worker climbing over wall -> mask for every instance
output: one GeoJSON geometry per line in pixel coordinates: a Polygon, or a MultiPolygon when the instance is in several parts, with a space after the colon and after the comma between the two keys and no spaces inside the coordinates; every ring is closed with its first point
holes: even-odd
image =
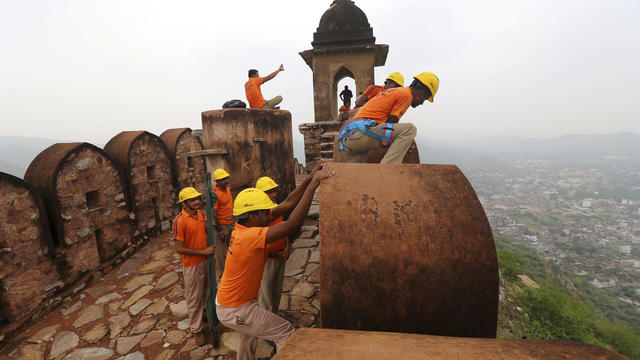
{"type": "Polygon", "coordinates": [[[426,99],[432,102],[439,86],[439,78],[434,74],[427,71],[415,76],[413,81],[409,87],[393,88],[385,90],[369,101],[359,110],[354,119],[345,123],[341,128],[338,134],[339,156],[339,162],[358,163],[366,162],[368,151],[380,147],[389,149],[379,163],[402,163],[403,159],[417,132],[416,127],[410,123],[398,123],[400,118],[404,115],[409,106],[416,107],[423,104],[426,99]]]}
{"type": "Polygon", "coordinates": [[[384,90],[392,88],[403,87],[404,85],[404,78],[402,74],[398,72],[392,72],[385,80],[383,86],[373,84],[368,86],[356,99],[354,107],[355,113],[357,113],[357,109],[363,106],[367,102],[371,99],[379,94],[384,90]]]}
{"type": "Polygon", "coordinates": [[[203,319],[207,290],[206,268],[208,255],[215,253],[215,246],[207,246],[206,223],[204,214],[201,210],[202,206],[201,194],[194,187],[186,187],[179,192],[179,201],[182,205],[182,211],[175,217],[172,227],[172,233],[176,252],[181,255],[183,268],[184,286],[184,294],[187,306],[191,332],[194,334],[197,346],[203,346],[206,342],[206,337],[203,331],[204,325],[203,319]]]}
{"type": "Polygon", "coordinates": [[[245,91],[247,99],[251,108],[258,109],[278,109],[277,105],[282,102],[283,98],[279,95],[269,100],[265,101],[261,92],[261,85],[266,82],[274,78],[279,72],[284,71],[282,63],[277,70],[265,77],[260,77],[258,70],[252,69],[248,71],[248,80],[245,84],[245,91]]]}
{"type": "Polygon", "coordinates": [[[225,268],[218,292],[216,310],[220,323],[239,333],[237,360],[254,359],[258,338],[274,341],[279,351],[287,339],[295,330],[291,323],[260,306],[257,299],[265,263],[267,258],[265,250],[268,244],[275,242],[298,231],[309,210],[314,193],[321,181],[333,175],[332,171],[322,170],[315,173],[310,183],[288,219],[270,226],[271,218],[271,210],[277,206],[263,191],[253,188],[246,189],[239,193],[234,202],[234,217],[237,223],[232,235],[225,268]]]}
{"type": "MultiPolygon", "coordinates": [[[[284,277],[285,263],[289,256],[290,252],[290,244],[287,238],[284,237],[272,243],[267,246],[267,259],[264,268],[258,299],[261,306],[277,315],[279,307],[283,284],[284,277]]],[[[271,215],[272,221],[268,224],[271,226],[284,220],[291,212],[299,201],[315,175],[322,167],[324,163],[319,163],[315,168],[294,191],[291,192],[281,204],[271,210],[271,215]]],[[[265,192],[275,204],[276,198],[279,186],[274,180],[268,177],[261,177],[256,183],[256,188],[265,192]]]]}
{"type": "Polygon", "coordinates": [[[216,253],[215,254],[216,262],[219,270],[215,273],[220,274],[224,273],[225,260],[229,243],[229,239],[233,228],[234,221],[231,217],[233,212],[233,201],[230,189],[230,174],[222,168],[218,168],[213,173],[213,179],[216,183],[214,189],[218,199],[214,206],[214,225],[216,233],[215,240],[216,253]]]}

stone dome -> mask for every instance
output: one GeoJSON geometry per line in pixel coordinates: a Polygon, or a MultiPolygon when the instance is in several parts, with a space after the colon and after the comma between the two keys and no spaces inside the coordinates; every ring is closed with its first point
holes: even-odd
{"type": "Polygon", "coordinates": [[[314,48],[321,47],[347,45],[374,44],[375,40],[372,29],[368,21],[366,14],[350,0],[335,0],[321,18],[317,31],[314,34],[314,40],[312,44],[314,48]]]}

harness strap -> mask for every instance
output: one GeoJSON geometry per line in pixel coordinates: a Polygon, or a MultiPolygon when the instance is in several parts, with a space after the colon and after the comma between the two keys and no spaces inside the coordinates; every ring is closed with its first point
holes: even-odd
{"type": "Polygon", "coordinates": [[[369,129],[370,128],[375,126],[378,124],[373,120],[362,118],[358,118],[350,121],[344,124],[340,130],[338,136],[339,149],[338,156],[338,161],[341,162],[340,155],[340,151],[351,151],[345,144],[348,139],[356,132],[358,131],[365,135],[372,137],[380,141],[383,148],[387,148],[391,145],[395,124],[386,122],[384,123],[381,134],[379,134],[369,129]]]}

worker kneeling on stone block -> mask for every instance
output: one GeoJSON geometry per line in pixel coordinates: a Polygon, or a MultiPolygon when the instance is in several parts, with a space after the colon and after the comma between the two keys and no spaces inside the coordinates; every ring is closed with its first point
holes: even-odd
{"type": "Polygon", "coordinates": [[[266,249],[267,245],[298,231],[309,210],[314,192],[321,181],[333,175],[332,171],[322,170],[316,172],[288,220],[268,226],[271,221],[271,210],[277,206],[263,191],[254,188],[246,189],[239,193],[234,202],[234,217],[238,221],[232,234],[225,267],[216,299],[216,310],[218,318],[223,325],[239,333],[237,360],[254,359],[258,338],[274,341],[277,351],[281,348],[287,339],[295,330],[292,324],[260,306],[257,298],[267,254],[266,249]]]}
{"type": "Polygon", "coordinates": [[[380,163],[401,163],[417,132],[416,127],[410,123],[398,123],[400,118],[404,115],[409,106],[416,107],[423,104],[426,99],[432,102],[439,86],[439,78],[434,74],[427,71],[415,76],[413,81],[409,87],[388,89],[383,91],[377,96],[367,102],[357,113],[354,120],[345,123],[341,128],[338,135],[339,155],[339,162],[358,163],[366,162],[368,151],[380,147],[389,149],[380,163]]]}
{"type": "MultiPolygon", "coordinates": [[[[290,244],[286,236],[274,242],[267,245],[267,256],[259,292],[258,299],[260,305],[269,311],[278,314],[283,285],[285,265],[290,253],[290,244]]],[[[321,170],[324,163],[319,163],[316,167],[295,190],[291,192],[283,202],[271,210],[271,220],[269,227],[283,221],[284,217],[288,216],[297,204],[317,172],[321,170]]],[[[261,177],[256,183],[256,188],[265,192],[274,203],[275,203],[279,185],[272,179],[268,177],[261,177]]]]}
{"type": "Polygon", "coordinates": [[[222,274],[224,271],[225,259],[227,252],[229,239],[234,226],[234,221],[231,217],[233,212],[233,201],[230,189],[230,174],[225,170],[220,168],[213,171],[213,179],[216,183],[214,189],[218,199],[214,206],[214,210],[213,214],[215,231],[214,244],[217,250],[215,254],[216,261],[219,271],[217,274],[222,274]]]}
{"type": "Polygon", "coordinates": [[[179,192],[179,203],[182,203],[182,211],[173,220],[172,233],[176,252],[181,255],[182,259],[184,283],[184,294],[187,305],[191,331],[195,336],[197,345],[202,347],[206,342],[206,338],[203,332],[204,325],[203,320],[207,292],[206,263],[208,255],[215,253],[215,246],[207,246],[206,223],[204,213],[200,210],[202,206],[201,195],[194,187],[186,187],[179,192]]]}

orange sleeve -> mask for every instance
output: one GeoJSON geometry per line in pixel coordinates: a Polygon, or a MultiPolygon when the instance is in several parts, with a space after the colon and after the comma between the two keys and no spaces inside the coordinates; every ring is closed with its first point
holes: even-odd
{"type": "Polygon", "coordinates": [[[180,221],[181,219],[182,214],[178,214],[174,220],[172,227],[173,239],[174,240],[180,241],[184,242],[185,238],[185,226],[183,221],[180,221]]]}
{"type": "Polygon", "coordinates": [[[264,78],[262,77],[258,77],[256,83],[258,85],[262,85],[264,82],[264,78]]]}
{"type": "Polygon", "coordinates": [[[412,97],[410,93],[409,92],[409,96],[405,96],[399,97],[393,106],[389,114],[391,116],[395,116],[399,119],[402,117],[408,108],[412,103],[412,97]]]}
{"type": "Polygon", "coordinates": [[[252,242],[248,244],[249,248],[260,249],[264,249],[266,246],[266,235],[269,228],[267,227],[262,227],[258,228],[252,228],[251,230],[255,232],[255,234],[249,238],[253,241],[252,242]]]}

